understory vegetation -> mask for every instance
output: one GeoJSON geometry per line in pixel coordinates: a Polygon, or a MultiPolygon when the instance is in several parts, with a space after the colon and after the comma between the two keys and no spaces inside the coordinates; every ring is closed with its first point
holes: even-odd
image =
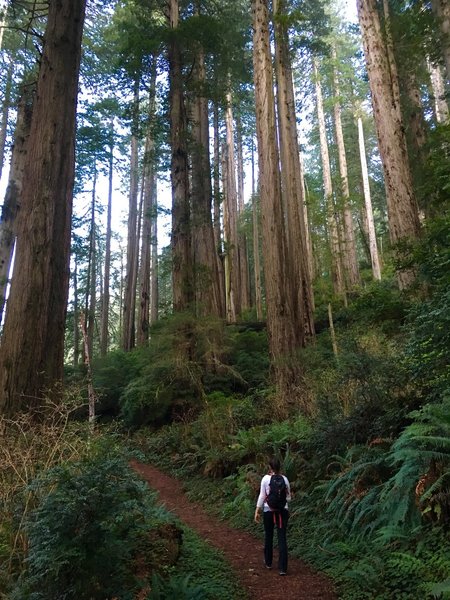
{"type": "Polygon", "coordinates": [[[235,526],[263,534],[252,522],[255,499],[268,455],[279,455],[294,489],[289,536],[290,551],[333,577],[340,598],[344,600],[450,598],[450,328],[450,299],[448,291],[448,229],[437,219],[417,251],[421,267],[420,286],[407,296],[388,282],[368,285],[354,297],[347,308],[334,308],[337,353],[333,351],[329,327],[323,326],[315,341],[297,356],[304,373],[304,393],[312,410],[306,417],[293,405],[287,418],[279,418],[269,375],[266,331],[250,320],[236,326],[179,316],[157,324],[148,348],[129,353],[115,352],[93,363],[94,387],[99,396],[96,428],[85,423],[85,391],[81,375],[71,372],[72,386],[64,405],[48,404],[37,421],[34,414],[1,421],[0,588],[8,599],[93,598],[134,598],[139,591],[146,598],[194,598],[221,599],[241,597],[221,557],[157,505],[155,497],[128,466],[132,455],[157,465],[181,478],[192,497],[235,526]],[[177,341],[181,328],[193,340],[188,353],[177,341]],[[421,254],[426,246],[435,250],[421,254]]]}

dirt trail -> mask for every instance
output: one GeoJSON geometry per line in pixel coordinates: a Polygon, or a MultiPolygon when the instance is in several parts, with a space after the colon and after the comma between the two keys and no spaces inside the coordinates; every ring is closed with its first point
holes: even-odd
{"type": "MultiPolygon", "coordinates": [[[[226,559],[232,566],[243,588],[248,590],[249,597],[253,600],[309,600],[336,600],[337,596],[330,581],[323,575],[315,572],[307,565],[301,561],[290,557],[289,561],[288,576],[281,577],[276,569],[267,570],[263,564],[263,542],[248,533],[234,529],[207,514],[201,505],[190,502],[182,490],[182,483],[150,465],[133,462],[132,466],[148,483],[150,487],[158,492],[161,502],[187,525],[198,533],[209,543],[222,551],[226,559]]],[[[276,548],[274,554],[274,563],[277,558],[276,548]]]]}

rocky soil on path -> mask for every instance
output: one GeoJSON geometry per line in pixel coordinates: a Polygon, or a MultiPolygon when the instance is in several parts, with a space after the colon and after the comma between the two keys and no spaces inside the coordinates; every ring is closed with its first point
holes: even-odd
{"type": "MultiPolygon", "coordinates": [[[[316,600],[336,600],[337,598],[331,582],[322,574],[315,572],[304,562],[290,557],[287,577],[280,576],[275,568],[271,570],[266,569],[263,563],[263,545],[261,540],[246,532],[237,530],[207,514],[201,505],[191,502],[183,492],[182,483],[150,465],[133,462],[132,466],[151,487],[158,492],[161,503],[189,527],[194,530],[213,546],[221,550],[225,558],[232,567],[243,588],[247,590],[250,600],[316,600]]],[[[275,548],[274,563],[277,557],[275,548]]]]}

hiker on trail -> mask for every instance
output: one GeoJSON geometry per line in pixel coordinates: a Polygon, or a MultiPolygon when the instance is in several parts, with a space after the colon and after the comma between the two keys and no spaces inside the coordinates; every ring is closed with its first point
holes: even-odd
{"type": "Polygon", "coordinates": [[[272,569],[273,547],[273,536],[275,526],[277,531],[279,555],[278,566],[280,575],[286,575],[288,562],[288,553],[286,533],[289,516],[287,501],[291,499],[290,484],[286,476],[282,475],[280,461],[276,458],[271,458],[268,464],[269,469],[267,474],[262,477],[260,488],[260,493],[257,501],[254,518],[255,523],[259,523],[261,518],[261,512],[263,512],[263,519],[265,536],[264,553],[264,561],[266,568],[272,569]]]}

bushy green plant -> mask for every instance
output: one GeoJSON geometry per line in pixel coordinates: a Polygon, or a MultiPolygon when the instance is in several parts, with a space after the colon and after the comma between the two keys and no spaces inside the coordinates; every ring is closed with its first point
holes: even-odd
{"type": "Polygon", "coordinates": [[[150,529],[164,518],[162,511],[154,508],[154,499],[147,487],[131,470],[125,460],[113,452],[56,467],[44,473],[30,485],[38,501],[37,507],[30,514],[27,523],[29,545],[27,568],[13,594],[13,598],[48,599],[64,598],[89,599],[111,597],[132,598],[137,582],[134,571],[134,559],[150,529]]]}
{"type": "Polygon", "coordinates": [[[338,315],[338,320],[354,322],[380,326],[380,329],[385,333],[391,334],[398,330],[405,318],[408,305],[405,299],[399,291],[394,280],[384,279],[381,281],[372,281],[369,285],[362,289],[346,310],[342,312],[342,315],[338,315]]]}
{"type": "Polygon", "coordinates": [[[118,403],[121,395],[129,383],[133,381],[140,373],[143,367],[148,361],[147,353],[146,349],[141,349],[131,352],[125,352],[121,350],[115,350],[110,352],[104,357],[97,357],[92,361],[93,384],[98,394],[100,402],[99,412],[103,412],[107,410],[118,411],[118,403]]]}
{"type": "Polygon", "coordinates": [[[147,596],[147,600],[207,600],[207,595],[205,589],[198,585],[192,585],[190,576],[181,577],[175,576],[165,579],[155,573],[152,577],[150,594],[147,596]]]}
{"type": "MultiPolygon", "coordinates": [[[[176,567],[176,579],[185,581],[188,585],[202,590],[203,597],[207,600],[227,600],[246,599],[245,590],[241,587],[230,566],[224,559],[223,554],[209,544],[197,534],[191,530],[184,528],[183,533],[183,544],[180,558],[176,567]],[[187,583],[186,575],[190,575],[187,583]]],[[[208,497],[209,504],[212,497],[208,497]]]]}
{"type": "Polygon", "coordinates": [[[410,312],[406,329],[408,336],[405,352],[409,369],[416,383],[422,387],[427,397],[439,398],[443,393],[450,390],[450,215],[447,211],[427,223],[423,240],[417,249],[417,261],[419,265],[419,280],[425,290],[425,298],[420,298],[410,312]]]}

